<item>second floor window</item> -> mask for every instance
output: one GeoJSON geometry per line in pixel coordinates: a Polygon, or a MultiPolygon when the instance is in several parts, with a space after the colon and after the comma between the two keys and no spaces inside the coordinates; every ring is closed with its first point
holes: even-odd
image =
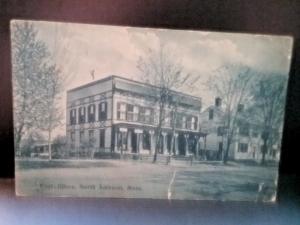
{"type": "Polygon", "coordinates": [[[197,130],[198,118],[194,116],[192,118],[192,128],[193,130],[197,130]]]}
{"type": "Polygon", "coordinates": [[[79,120],[78,118],[79,123],[85,123],[85,115],[86,111],[85,113],[85,107],[80,107],[79,110],[79,120]]]}
{"type": "Polygon", "coordinates": [[[139,114],[139,121],[142,122],[146,122],[146,109],[144,107],[140,107],[139,114]]]}
{"type": "Polygon", "coordinates": [[[129,121],[133,121],[134,113],[134,106],[130,104],[127,104],[127,120],[129,121]]]}
{"type": "Polygon", "coordinates": [[[223,136],[224,132],[224,128],[222,127],[218,127],[217,130],[217,136],[223,136]]]}
{"type": "Polygon", "coordinates": [[[91,105],[89,105],[88,110],[88,122],[94,122],[95,120],[95,105],[93,104],[91,105]]]}
{"type": "Polygon", "coordinates": [[[154,116],[153,109],[147,108],[145,110],[145,122],[148,123],[153,124],[154,122],[154,116]]]}
{"type": "Polygon", "coordinates": [[[187,127],[186,125],[187,129],[192,129],[192,118],[194,117],[189,116],[188,115],[187,120],[186,124],[187,122],[187,127]]]}
{"type": "Polygon", "coordinates": [[[187,125],[187,123],[186,116],[182,116],[182,128],[185,129],[186,129],[187,125]]]}
{"type": "Polygon", "coordinates": [[[209,111],[209,120],[213,120],[214,116],[214,111],[215,110],[211,109],[209,111]]]}
{"type": "Polygon", "coordinates": [[[102,121],[107,119],[107,102],[101,102],[99,105],[99,121],[102,121]]]}
{"type": "Polygon", "coordinates": [[[242,136],[249,136],[249,126],[247,125],[243,125],[239,127],[239,134],[242,136]]]}
{"type": "Polygon", "coordinates": [[[126,120],[126,105],[127,104],[118,102],[117,105],[117,119],[120,120],[126,120]]]}

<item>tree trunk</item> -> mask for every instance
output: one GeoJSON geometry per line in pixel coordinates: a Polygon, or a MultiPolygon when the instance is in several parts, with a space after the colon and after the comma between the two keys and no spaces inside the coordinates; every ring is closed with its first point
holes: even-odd
{"type": "Polygon", "coordinates": [[[49,160],[52,160],[52,151],[51,138],[52,138],[51,135],[51,130],[49,130],[48,133],[48,144],[49,156],[49,160]]]}
{"type": "Polygon", "coordinates": [[[156,143],[155,146],[155,150],[153,158],[153,162],[154,164],[157,160],[157,156],[160,145],[161,140],[160,142],[161,136],[160,138],[161,134],[161,129],[159,129],[159,131],[157,133],[156,143]]]}
{"type": "Polygon", "coordinates": [[[225,150],[223,160],[223,164],[225,164],[226,165],[228,161],[228,157],[231,143],[231,138],[228,138],[227,141],[226,149],[225,150]]]}
{"type": "Polygon", "coordinates": [[[261,165],[265,165],[265,158],[267,151],[267,140],[265,139],[263,139],[262,154],[261,165]]]}

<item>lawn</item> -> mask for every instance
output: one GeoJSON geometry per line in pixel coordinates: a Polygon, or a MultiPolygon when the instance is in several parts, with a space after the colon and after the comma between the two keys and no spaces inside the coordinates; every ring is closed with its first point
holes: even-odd
{"type": "Polygon", "coordinates": [[[79,160],[56,161],[38,160],[18,160],[16,163],[16,185],[17,193],[21,195],[69,196],[94,197],[106,197],[129,198],[192,199],[215,200],[269,201],[274,199],[276,191],[277,167],[263,167],[255,165],[246,165],[239,163],[234,163],[225,166],[219,163],[195,163],[191,166],[186,162],[180,161],[172,162],[171,165],[155,164],[130,160],[79,160]]]}

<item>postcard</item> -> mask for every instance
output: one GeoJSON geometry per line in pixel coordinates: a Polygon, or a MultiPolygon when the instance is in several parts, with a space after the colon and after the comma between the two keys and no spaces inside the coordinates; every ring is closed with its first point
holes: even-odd
{"type": "Polygon", "coordinates": [[[149,28],[19,20],[12,20],[11,25],[12,69],[13,93],[16,194],[20,196],[54,196],[116,198],[140,198],[163,199],[276,202],[277,185],[286,96],[293,41],[292,37],[284,36],[149,28]]]}

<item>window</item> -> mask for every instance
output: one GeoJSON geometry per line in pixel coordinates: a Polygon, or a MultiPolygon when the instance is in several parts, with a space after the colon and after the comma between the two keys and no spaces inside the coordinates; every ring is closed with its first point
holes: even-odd
{"type": "Polygon", "coordinates": [[[181,114],[177,114],[176,117],[176,127],[178,128],[182,128],[182,115],[181,114]]]}
{"type": "Polygon", "coordinates": [[[105,148],[105,129],[100,129],[100,134],[99,143],[100,141],[99,146],[101,148],[105,148]]]}
{"type": "Polygon", "coordinates": [[[187,123],[186,121],[187,125],[187,129],[192,129],[192,117],[190,116],[187,117],[187,123]]]}
{"type": "Polygon", "coordinates": [[[215,110],[211,109],[209,111],[209,120],[213,120],[214,115],[214,111],[215,110]]]}
{"type": "Polygon", "coordinates": [[[139,107],[138,106],[134,106],[133,109],[133,121],[137,122],[139,118],[139,107]]]}
{"type": "Polygon", "coordinates": [[[76,109],[72,109],[71,111],[70,109],[70,123],[71,125],[75,125],[76,123],[76,109]]]}
{"type": "Polygon", "coordinates": [[[148,123],[154,123],[152,122],[153,114],[151,111],[151,109],[147,108],[145,110],[145,122],[148,123]],[[152,118],[151,117],[152,114],[152,118]]]}
{"type": "Polygon", "coordinates": [[[95,139],[94,138],[94,130],[89,130],[89,142],[90,144],[94,143],[95,139]]]}
{"type": "Polygon", "coordinates": [[[168,112],[164,111],[163,115],[164,113],[164,125],[166,126],[170,126],[171,119],[170,118],[170,112],[168,112]]]}
{"type": "Polygon", "coordinates": [[[249,136],[249,125],[243,125],[239,127],[239,134],[242,136],[249,136]]]}
{"type": "Polygon", "coordinates": [[[217,130],[217,136],[223,136],[224,132],[224,127],[218,127],[217,130]]]}
{"type": "Polygon", "coordinates": [[[146,122],[146,109],[144,107],[140,107],[139,114],[139,121],[142,122],[146,122]]]}
{"type": "Polygon", "coordinates": [[[198,117],[193,116],[192,119],[192,128],[193,130],[197,130],[198,121],[198,117]]]}
{"type": "Polygon", "coordinates": [[[71,131],[70,136],[71,142],[75,142],[75,131],[71,131]]]}
{"type": "Polygon", "coordinates": [[[93,104],[91,105],[89,105],[88,108],[88,122],[95,122],[95,105],[93,104]]]}
{"type": "Polygon", "coordinates": [[[85,107],[80,107],[79,110],[79,123],[85,123],[85,107]]]}
{"type": "Polygon", "coordinates": [[[133,105],[129,104],[127,104],[127,120],[129,121],[133,121],[134,107],[133,105]]]}
{"type": "Polygon", "coordinates": [[[81,144],[84,140],[84,130],[81,130],[79,134],[80,135],[79,138],[81,144]]]}
{"type": "Polygon", "coordinates": [[[118,102],[117,105],[117,119],[122,120],[126,120],[126,105],[127,104],[118,102]]]}
{"type": "Polygon", "coordinates": [[[259,136],[258,132],[254,131],[252,131],[252,135],[255,139],[256,138],[259,136]]]}
{"type": "Polygon", "coordinates": [[[186,123],[186,116],[182,116],[182,128],[185,129],[187,124],[186,123]]]}
{"type": "Polygon", "coordinates": [[[107,119],[107,102],[101,102],[99,105],[99,121],[102,121],[107,119]]]}
{"type": "Polygon", "coordinates": [[[245,153],[247,153],[248,149],[248,144],[244,143],[239,143],[238,148],[238,152],[245,153]]]}

